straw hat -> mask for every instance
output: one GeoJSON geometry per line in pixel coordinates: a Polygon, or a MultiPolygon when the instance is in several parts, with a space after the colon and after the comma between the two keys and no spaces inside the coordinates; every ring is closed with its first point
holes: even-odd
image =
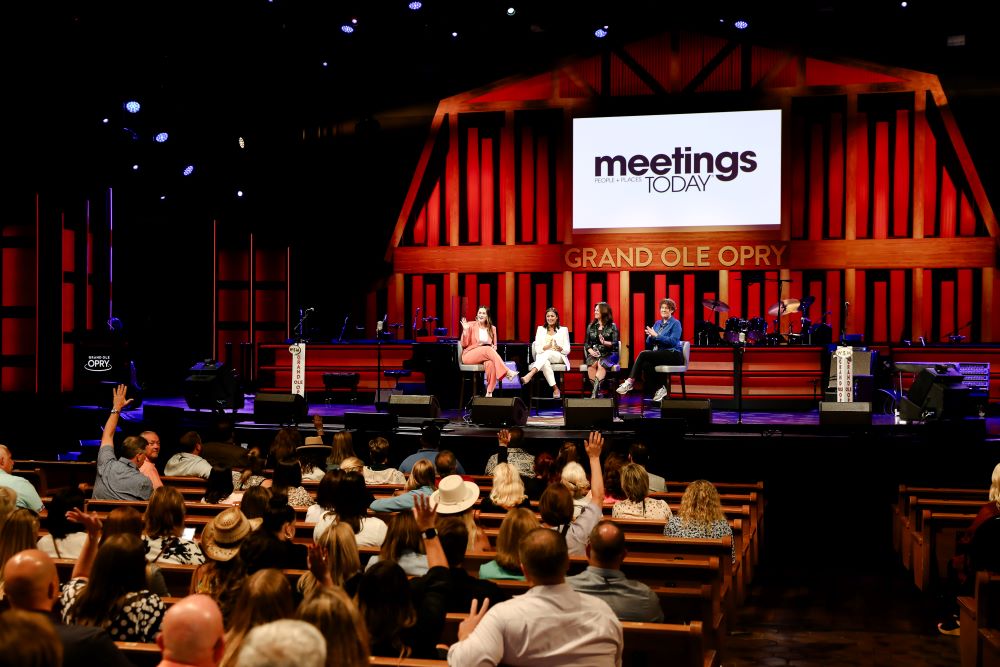
{"type": "Polygon", "coordinates": [[[441,480],[436,491],[431,495],[431,504],[434,505],[438,514],[455,514],[460,513],[473,506],[480,495],[480,489],[475,483],[463,480],[460,475],[449,475],[441,480]]]}
{"type": "Polygon", "coordinates": [[[222,511],[207,524],[202,532],[201,545],[203,552],[210,558],[217,561],[228,561],[238,554],[241,543],[247,536],[261,524],[261,519],[248,519],[242,512],[239,507],[234,506],[222,511]]]}
{"type": "Polygon", "coordinates": [[[324,443],[322,437],[318,436],[307,436],[304,441],[304,445],[308,446],[315,445],[323,445],[324,443]]]}

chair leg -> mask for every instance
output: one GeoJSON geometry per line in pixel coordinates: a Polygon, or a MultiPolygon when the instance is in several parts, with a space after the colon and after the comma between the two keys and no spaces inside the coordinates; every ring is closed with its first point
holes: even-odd
{"type": "Polygon", "coordinates": [[[685,374],[681,373],[682,393],[682,398],[686,400],[686,391],[685,374]]]}

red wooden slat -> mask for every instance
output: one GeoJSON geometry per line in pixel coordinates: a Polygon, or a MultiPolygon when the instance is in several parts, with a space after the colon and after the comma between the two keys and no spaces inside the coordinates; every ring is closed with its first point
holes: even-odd
{"type": "Polygon", "coordinates": [[[478,128],[472,127],[467,131],[466,158],[466,225],[469,243],[476,244],[480,242],[481,219],[480,214],[480,188],[481,182],[479,152],[479,139],[478,128]]]}
{"type": "Polygon", "coordinates": [[[843,238],[844,232],[843,218],[844,214],[844,193],[845,189],[844,176],[844,119],[842,113],[832,113],[831,118],[829,140],[830,146],[828,176],[829,204],[829,227],[828,234],[829,238],[843,238]]]}
{"type": "Polygon", "coordinates": [[[905,237],[909,235],[910,185],[910,129],[909,122],[910,112],[906,110],[898,110],[896,114],[895,133],[895,152],[893,156],[893,206],[892,235],[896,237],[905,237]]]}
{"type": "Polygon", "coordinates": [[[889,191],[889,172],[890,168],[889,153],[889,130],[887,122],[877,122],[875,126],[875,153],[873,157],[873,205],[872,238],[883,239],[888,237],[889,191]]]}

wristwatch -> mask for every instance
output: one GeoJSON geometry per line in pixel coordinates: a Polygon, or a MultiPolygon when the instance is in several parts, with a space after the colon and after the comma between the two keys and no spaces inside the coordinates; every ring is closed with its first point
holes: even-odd
{"type": "Polygon", "coordinates": [[[428,540],[436,538],[438,534],[436,528],[432,527],[421,532],[423,539],[428,540]]]}

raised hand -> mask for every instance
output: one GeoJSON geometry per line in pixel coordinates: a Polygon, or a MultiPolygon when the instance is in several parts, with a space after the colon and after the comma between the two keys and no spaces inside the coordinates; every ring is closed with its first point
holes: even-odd
{"type": "Polygon", "coordinates": [[[510,431],[507,429],[501,429],[497,434],[499,445],[506,448],[509,444],[511,437],[510,431]]]}
{"type": "Polygon", "coordinates": [[[458,637],[459,641],[466,639],[475,629],[486,613],[489,607],[489,598],[484,598],[482,608],[478,610],[478,600],[473,599],[471,603],[469,616],[461,622],[458,631],[458,637]]]}
{"type": "Polygon", "coordinates": [[[103,523],[101,518],[95,513],[87,513],[77,508],[73,508],[66,512],[65,518],[70,521],[81,524],[84,528],[88,536],[100,536],[103,523]]]}
{"type": "Polygon", "coordinates": [[[431,505],[430,498],[423,494],[419,493],[414,495],[414,504],[413,513],[419,530],[424,531],[435,527],[437,513],[435,507],[431,505]]]}
{"type": "Polygon", "coordinates": [[[126,399],[127,387],[125,384],[119,384],[113,391],[113,409],[119,411],[131,403],[134,400],[130,398],[126,399]]]}
{"type": "Polygon", "coordinates": [[[460,323],[463,329],[467,329],[471,324],[465,317],[461,317],[463,318],[460,318],[460,323]]]}
{"type": "Polygon", "coordinates": [[[586,452],[589,458],[599,458],[603,449],[604,441],[602,434],[598,431],[592,431],[589,436],[588,440],[585,443],[586,452]]]}

